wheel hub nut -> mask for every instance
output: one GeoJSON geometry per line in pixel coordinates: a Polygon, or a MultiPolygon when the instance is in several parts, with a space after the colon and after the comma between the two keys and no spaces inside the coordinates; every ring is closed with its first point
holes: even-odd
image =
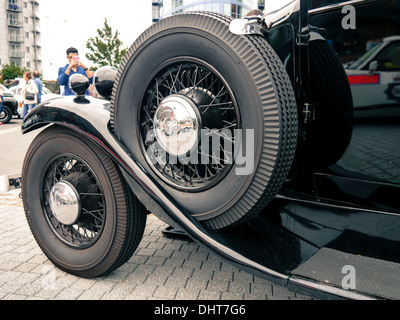
{"type": "Polygon", "coordinates": [[[49,204],[52,212],[57,220],[61,223],[65,225],[71,225],[75,224],[78,220],[81,212],[80,199],[79,195],[75,187],[70,183],[66,181],[60,181],[53,186],[50,193],[49,200],[49,204]]]}
{"type": "Polygon", "coordinates": [[[163,149],[171,155],[176,156],[182,156],[197,147],[199,139],[201,123],[200,117],[195,103],[183,95],[179,94],[175,94],[168,97],[162,101],[155,114],[154,119],[154,124],[155,134],[158,142],[163,149]]]}

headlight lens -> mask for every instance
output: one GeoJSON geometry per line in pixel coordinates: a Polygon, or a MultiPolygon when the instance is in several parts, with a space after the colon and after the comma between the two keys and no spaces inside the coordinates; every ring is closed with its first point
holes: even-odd
{"type": "Polygon", "coordinates": [[[111,100],[111,96],[113,88],[115,78],[118,70],[116,68],[108,66],[104,66],[106,67],[102,67],[97,70],[94,76],[94,85],[98,94],[107,100],[111,100]]]}

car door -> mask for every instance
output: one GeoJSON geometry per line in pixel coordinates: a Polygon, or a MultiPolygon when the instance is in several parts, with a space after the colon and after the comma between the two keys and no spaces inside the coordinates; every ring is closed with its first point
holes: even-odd
{"type": "Polygon", "coordinates": [[[385,212],[400,213],[400,61],[400,1],[395,0],[385,1],[311,1],[310,23],[332,46],[346,71],[351,88],[354,105],[353,131],[350,143],[339,161],[327,168],[314,172],[317,199],[332,202],[385,212]]]}

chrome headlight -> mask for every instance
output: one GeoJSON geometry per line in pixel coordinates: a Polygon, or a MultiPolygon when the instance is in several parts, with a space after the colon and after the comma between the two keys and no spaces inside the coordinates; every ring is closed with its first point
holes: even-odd
{"type": "Polygon", "coordinates": [[[94,85],[98,94],[102,97],[107,100],[111,100],[111,96],[113,88],[115,78],[118,70],[116,68],[108,66],[104,66],[106,67],[102,67],[97,70],[94,76],[94,85]]]}
{"type": "Polygon", "coordinates": [[[78,74],[73,74],[69,79],[69,86],[72,91],[78,96],[85,96],[85,92],[89,89],[90,83],[89,79],[87,77],[77,73],[78,74]]]}

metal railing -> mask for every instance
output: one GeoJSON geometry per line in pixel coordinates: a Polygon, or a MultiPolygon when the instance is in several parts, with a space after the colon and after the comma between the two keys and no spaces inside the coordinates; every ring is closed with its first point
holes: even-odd
{"type": "Polygon", "coordinates": [[[23,51],[14,49],[15,50],[10,50],[9,52],[10,58],[25,58],[25,53],[23,51]]]}
{"type": "Polygon", "coordinates": [[[20,43],[25,41],[23,41],[23,36],[14,34],[10,34],[9,37],[9,42],[16,42],[20,43]]]}

